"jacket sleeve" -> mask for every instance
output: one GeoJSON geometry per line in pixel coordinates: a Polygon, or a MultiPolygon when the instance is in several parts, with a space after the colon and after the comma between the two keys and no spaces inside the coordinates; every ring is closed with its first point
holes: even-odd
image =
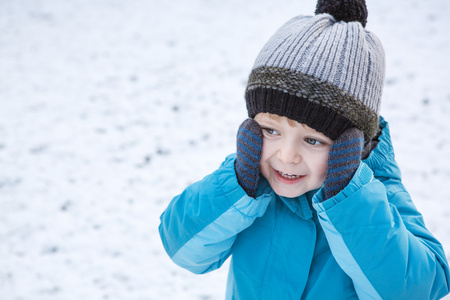
{"type": "Polygon", "coordinates": [[[256,218],[264,215],[271,197],[262,196],[255,199],[248,196],[238,183],[234,169],[235,155],[230,155],[216,172],[189,186],[179,195],[174,198],[160,217],[161,223],[159,229],[160,234],[165,250],[176,264],[198,274],[208,272],[220,267],[230,254],[232,246],[238,233],[250,226],[256,218]]]}
{"type": "Polygon", "coordinates": [[[382,120],[384,127],[380,141],[367,160],[361,163],[349,185],[334,197],[323,202],[321,190],[316,194],[313,202],[333,254],[340,266],[352,279],[360,299],[439,299],[449,293],[449,282],[450,278],[449,267],[442,246],[426,228],[422,217],[414,205],[409,194],[401,183],[400,171],[395,161],[387,124],[382,120]]]}

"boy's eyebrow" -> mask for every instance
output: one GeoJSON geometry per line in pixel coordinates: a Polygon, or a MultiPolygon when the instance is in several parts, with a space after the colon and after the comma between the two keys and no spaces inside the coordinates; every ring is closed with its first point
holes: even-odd
{"type": "Polygon", "coordinates": [[[277,123],[275,120],[267,118],[268,119],[258,120],[259,122],[258,122],[260,126],[261,127],[270,126],[274,126],[278,125],[278,121],[277,123]],[[262,123],[259,123],[260,121],[262,123]]]}
{"type": "Polygon", "coordinates": [[[267,121],[271,122],[278,123],[282,120],[281,117],[279,119],[272,117],[269,115],[263,115],[258,118],[261,121],[267,121]]]}

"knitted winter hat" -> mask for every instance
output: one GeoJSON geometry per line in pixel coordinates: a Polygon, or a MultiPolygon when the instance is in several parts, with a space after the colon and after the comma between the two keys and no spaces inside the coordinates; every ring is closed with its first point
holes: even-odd
{"type": "Polygon", "coordinates": [[[378,38],[365,28],[367,13],[365,0],[347,0],[335,1],[318,0],[315,16],[298,16],[284,24],[269,40],[258,55],[249,78],[245,96],[249,117],[254,118],[259,112],[267,112],[287,117],[307,125],[334,140],[349,127],[356,127],[364,132],[366,140],[370,140],[377,132],[379,114],[385,67],[383,47],[378,38]]]}

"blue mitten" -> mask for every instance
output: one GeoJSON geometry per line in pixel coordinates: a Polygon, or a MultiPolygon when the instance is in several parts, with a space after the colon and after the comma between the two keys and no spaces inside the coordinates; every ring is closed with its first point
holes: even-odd
{"type": "Polygon", "coordinates": [[[333,144],[329,153],[327,174],[324,185],[324,191],[325,199],[329,199],[339,193],[344,188],[345,188],[352,178],[359,165],[364,144],[364,137],[362,131],[356,128],[350,128],[343,132],[333,144]]]}
{"type": "Polygon", "coordinates": [[[260,175],[259,163],[260,165],[263,141],[263,136],[262,131],[258,123],[254,120],[249,118],[240,125],[237,135],[237,158],[235,164],[235,169],[238,181],[239,184],[250,197],[255,197],[260,175]]]}

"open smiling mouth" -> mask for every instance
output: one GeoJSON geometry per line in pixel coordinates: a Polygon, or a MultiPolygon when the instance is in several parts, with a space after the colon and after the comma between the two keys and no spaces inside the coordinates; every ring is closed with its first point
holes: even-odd
{"type": "Polygon", "coordinates": [[[290,174],[281,172],[282,171],[276,171],[280,176],[286,179],[292,179],[290,180],[298,179],[304,177],[303,175],[290,174]]]}
{"type": "Polygon", "coordinates": [[[299,175],[292,174],[282,173],[284,172],[277,171],[282,177],[290,179],[296,179],[302,177],[299,175]]]}

